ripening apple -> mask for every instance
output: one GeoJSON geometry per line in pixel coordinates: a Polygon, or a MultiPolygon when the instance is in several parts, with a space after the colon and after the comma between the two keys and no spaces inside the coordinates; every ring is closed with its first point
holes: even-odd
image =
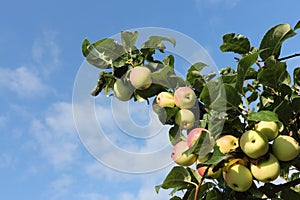
{"type": "Polygon", "coordinates": [[[195,154],[191,154],[188,156],[185,154],[182,153],[184,152],[189,149],[189,148],[186,141],[180,141],[174,145],[171,158],[172,158],[173,161],[179,165],[184,166],[189,166],[193,164],[196,161],[197,157],[195,154]]]}
{"type": "Polygon", "coordinates": [[[131,99],[133,92],[134,89],[130,83],[126,83],[121,79],[117,79],[114,84],[113,88],[115,97],[122,101],[127,101],[131,99]]]}
{"type": "Polygon", "coordinates": [[[279,131],[278,124],[276,122],[272,121],[261,121],[255,125],[255,129],[258,131],[262,132],[268,139],[270,141],[274,139],[278,136],[279,131]]]}
{"type": "Polygon", "coordinates": [[[298,156],[300,151],[300,147],[298,142],[292,137],[287,135],[281,135],[276,138],[275,139],[272,145],[273,154],[277,157],[278,160],[283,161],[288,161],[292,160],[298,156]]]}
{"type": "Polygon", "coordinates": [[[247,131],[241,136],[240,141],[240,146],[243,152],[248,156],[255,159],[260,157],[264,155],[268,152],[269,148],[268,139],[263,133],[253,130],[248,130],[250,131],[247,131]]]}
{"type": "Polygon", "coordinates": [[[234,137],[236,136],[230,135],[225,135],[216,140],[216,145],[219,146],[220,151],[224,154],[228,153],[232,150],[236,150],[234,149],[238,148],[239,144],[238,138],[234,137]]]}
{"type": "Polygon", "coordinates": [[[175,103],[173,94],[169,92],[161,92],[157,95],[156,100],[157,104],[162,107],[171,107],[171,108],[175,106],[175,103]]]}
{"type": "MultiPolygon", "coordinates": [[[[215,166],[216,165],[211,165],[213,166],[210,166],[207,172],[205,177],[207,178],[211,178],[216,179],[221,175],[222,169],[223,168],[218,168],[217,171],[214,172],[213,169],[215,166]]],[[[208,167],[209,166],[203,166],[198,168],[197,169],[197,170],[200,175],[201,176],[203,177],[205,172],[208,167]]]]}
{"type": "Polygon", "coordinates": [[[176,114],[175,119],[175,123],[181,127],[179,128],[181,128],[185,130],[192,128],[195,122],[195,117],[192,111],[191,111],[187,109],[183,109],[179,110],[176,114]]]}
{"type": "Polygon", "coordinates": [[[252,174],[258,181],[265,182],[269,182],[275,180],[280,174],[280,165],[278,159],[272,154],[270,154],[268,160],[265,160],[259,161],[258,165],[255,165],[251,163],[250,168],[252,174]]]}
{"type": "Polygon", "coordinates": [[[223,172],[223,177],[225,181],[232,190],[240,192],[244,192],[248,190],[251,187],[253,179],[252,175],[249,169],[243,165],[239,164],[233,164],[228,170],[223,172]]]}
{"type": "Polygon", "coordinates": [[[193,107],[195,105],[197,98],[194,91],[189,87],[180,87],[174,91],[174,97],[175,105],[179,107],[180,108],[187,109],[193,107]]]}
{"type": "Polygon", "coordinates": [[[195,128],[193,129],[188,133],[187,138],[187,142],[190,149],[195,143],[199,137],[201,135],[202,131],[208,131],[207,129],[201,128],[195,128]]]}
{"type": "Polygon", "coordinates": [[[129,77],[131,83],[136,89],[143,90],[149,88],[152,83],[151,72],[149,68],[142,66],[138,66],[131,69],[129,77]]]}

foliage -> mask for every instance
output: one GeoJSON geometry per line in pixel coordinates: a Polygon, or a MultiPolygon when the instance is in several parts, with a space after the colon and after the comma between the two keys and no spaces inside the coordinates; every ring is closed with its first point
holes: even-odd
{"type": "MultiPolygon", "coordinates": [[[[220,70],[220,76],[216,78],[215,74],[201,74],[202,70],[207,66],[203,63],[194,63],[188,70],[185,80],[176,74],[174,69],[175,59],[173,55],[168,55],[162,60],[156,60],[154,54],[158,52],[164,54],[166,47],[165,42],[176,45],[175,39],[168,37],[152,36],[142,44],[141,48],[134,46],[138,36],[138,32],[121,32],[121,38],[122,44],[118,44],[114,39],[106,38],[91,44],[86,38],[82,44],[82,52],[88,62],[94,66],[102,69],[97,83],[91,94],[95,96],[102,91],[107,95],[114,95],[114,83],[119,79],[129,82],[130,70],[135,67],[145,66],[151,70],[152,76],[152,83],[149,88],[142,90],[133,90],[131,98],[138,102],[146,100],[149,104],[153,98],[152,106],[161,122],[172,126],[169,132],[170,142],[174,145],[181,140],[185,140],[191,130],[198,127],[207,128],[212,145],[206,144],[205,138],[201,137],[197,140],[193,147],[184,153],[200,155],[202,149],[209,148],[209,159],[200,165],[215,166],[214,171],[225,168],[238,162],[248,167],[252,163],[256,163],[266,158],[252,159],[246,156],[243,151],[239,148],[224,154],[219,149],[213,142],[223,135],[232,135],[239,138],[248,130],[252,130],[259,121],[274,121],[280,126],[280,135],[289,135],[300,143],[300,68],[294,68],[292,73],[288,70],[286,60],[299,55],[297,54],[286,57],[280,57],[283,43],[296,35],[295,30],[300,27],[299,21],[293,29],[289,24],[276,25],[266,32],[258,48],[251,45],[248,38],[240,34],[230,33],[223,36],[223,43],[219,48],[224,52],[232,52],[238,55],[236,68],[227,67],[220,70]],[[172,107],[163,107],[157,104],[155,97],[161,92],[165,91],[173,94],[176,88],[187,86],[193,89],[197,97],[197,105],[190,109],[197,113],[197,119],[193,127],[185,132],[175,123],[176,113],[181,109],[176,106],[172,107]]],[[[267,197],[277,199],[300,199],[299,186],[300,163],[298,155],[295,159],[285,162],[280,161],[281,171],[280,175],[288,182],[277,186],[272,183],[261,183],[259,188],[254,182],[250,189],[244,192],[237,192],[231,189],[225,182],[223,176],[213,180],[206,177],[207,169],[202,178],[197,171],[199,165],[187,167],[181,166],[175,166],[169,173],[161,185],[156,186],[157,193],[161,189],[172,189],[170,200],[223,199],[262,199],[267,197]],[[182,196],[177,196],[179,191],[183,191],[182,196]]],[[[272,152],[271,147],[268,152],[272,152]]]]}

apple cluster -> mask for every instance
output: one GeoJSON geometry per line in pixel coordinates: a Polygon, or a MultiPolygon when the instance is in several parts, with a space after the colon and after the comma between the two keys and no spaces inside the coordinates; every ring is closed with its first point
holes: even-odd
{"type": "Polygon", "coordinates": [[[135,89],[142,90],[144,90],[150,87],[152,83],[151,70],[148,68],[144,66],[136,66],[129,71],[129,75],[128,80],[126,79],[117,79],[114,84],[113,88],[115,97],[122,101],[126,101],[130,100],[133,94],[135,89]]]}
{"type": "Polygon", "coordinates": [[[201,128],[195,128],[188,132],[187,138],[178,142],[174,145],[171,157],[176,164],[183,166],[188,166],[195,164],[198,172],[202,177],[216,179],[222,177],[229,187],[233,190],[240,192],[244,192],[250,189],[254,179],[265,183],[273,181],[280,175],[280,166],[282,162],[290,161],[296,158],[300,152],[300,147],[297,141],[291,136],[279,134],[279,128],[277,123],[272,121],[261,121],[256,124],[254,129],[245,131],[239,138],[232,135],[223,135],[216,140],[215,145],[219,147],[219,151],[223,154],[228,156],[222,162],[214,164],[205,164],[212,157],[212,151],[203,157],[195,154],[186,155],[186,151],[192,147],[203,132],[208,132],[208,130],[201,128]]]}
{"type": "Polygon", "coordinates": [[[193,112],[190,109],[195,106],[195,105],[197,98],[195,92],[189,87],[180,87],[175,90],[174,94],[170,92],[166,92],[166,91],[159,93],[156,98],[156,103],[161,107],[167,107],[171,108],[176,106],[177,107],[181,109],[176,113],[175,119],[175,123],[182,129],[187,130],[193,127],[195,123],[195,116],[193,112]]]}

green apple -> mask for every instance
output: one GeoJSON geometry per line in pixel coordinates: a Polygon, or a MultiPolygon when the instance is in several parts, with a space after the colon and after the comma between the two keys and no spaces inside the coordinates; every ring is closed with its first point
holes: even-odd
{"type": "Polygon", "coordinates": [[[136,89],[143,90],[149,88],[152,83],[151,72],[149,68],[142,66],[138,66],[131,69],[129,77],[131,83],[136,89]]]}
{"type": "Polygon", "coordinates": [[[262,132],[268,139],[270,141],[274,139],[278,136],[279,130],[277,123],[272,121],[261,121],[255,125],[255,129],[258,131],[262,132]]]}
{"type": "Polygon", "coordinates": [[[181,127],[179,128],[181,128],[185,130],[192,128],[195,122],[195,117],[192,111],[191,111],[187,109],[183,109],[179,110],[176,114],[175,119],[175,123],[181,127]]]}
{"type": "Polygon", "coordinates": [[[298,143],[293,137],[286,135],[279,135],[273,142],[272,147],[273,153],[277,158],[278,160],[283,161],[288,161],[292,160],[298,156],[300,151],[300,147],[298,143]]]}
{"type": "Polygon", "coordinates": [[[221,137],[216,140],[216,145],[219,146],[220,151],[224,154],[228,153],[232,150],[234,150],[239,147],[239,143],[238,138],[234,137],[236,136],[230,135],[225,135],[221,137]]]}
{"type": "Polygon", "coordinates": [[[174,97],[175,105],[181,108],[187,109],[193,107],[195,105],[197,98],[194,91],[189,87],[180,87],[174,91],[174,97]]]}
{"type": "Polygon", "coordinates": [[[171,107],[171,108],[175,106],[175,103],[173,94],[169,92],[161,92],[157,95],[156,100],[157,104],[162,107],[171,107]]]}
{"type": "Polygon", "coordinates": [[[253,130],[248,130],[250,131],[247,131],[241,136],[240,141],[240,146],[243,152],[248,156],[255,159],[260,157],[264,155],[268,152],[269,148],[268,139],[263,133],[253,130]]]}
{"type": "MultiPolygon", "coordinates": [[[[205,177],[207,178],[211,178],[216,179],[220,176],[222,172],[222,168],[220,168],[216,171],[214,173],[213,169],[215,166],[216,165],[211,165],[213,166],[210,166],[205,177]]],[[[203,177],[205,172],[208,167],[209,166],[203,166],[198,168],[197,169],[197,170],[200,175],[201,176],[203,177]]]]}
{"type": "Polygon", "coordinates": [[[255,165],[251,163],[250,168],[252,174],[258,181],[265,182],[269,182],[275,180],[280,174],[280,166],[279,162],[276,157],[272,154],[270,154],[268,160],[265,160],[259,161],[258,165],[255,165]]]}
{"type": "Polygon", "coordinates": [[[113,88],[115,97],[122,101],[127,101],[131,99],[134,89],[130,83],[128,81],[127,83],[125,82],[121,79],[117,79],[114,84],[113,88]]]}
{"type": "Polygon", "coordinates": [[[228,170],[223,172],[223,177],[228,186],[234,191],[243,192],[247,191],[251,186],[253,181],[253,178],[251,173],[249,169],[243,165],[239,164],[233,164],[228,170]]]}
{"type": "Polygon", "coordinates": [[[201,128],[195,128],[193,129],[188,133],[187,138],[187,142],[189,147],[191,148],[195,143],[199,137],[201,135],[202,131],[208,131],[207,129],[201,128]]]}
{"type": "Polygon", "coordinates": [[[172,158],[173,161],[179,165],[184,166],[189,166],[196,162],[197,156],[194,154],[190,154],[188,157],[186,154],[182,154],[187,150],[189,149],[189,148],[186,141],[180,141],[174,145],[171,158],[172,158]]]}

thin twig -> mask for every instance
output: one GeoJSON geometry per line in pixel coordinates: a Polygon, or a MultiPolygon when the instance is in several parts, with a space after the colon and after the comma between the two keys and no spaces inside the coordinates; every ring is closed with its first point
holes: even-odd
{"type": "Polygon", "coordinates": [[[300,53],[295,53],[295,54],[281,58],[278,59],[278,61],[281,61],[289,59],[295,57],[300,56],[300,53]]]}
{"type": "Polygon", "coordinates": [[[197,200],[198,193],[203,182],[205,177],[208,172],[208,171],[211,166],[210,164],[206,169],[202,177],[201,178],[201,179],[197,187],[196,188],[194,199],[195,200],[197,200]]]}

